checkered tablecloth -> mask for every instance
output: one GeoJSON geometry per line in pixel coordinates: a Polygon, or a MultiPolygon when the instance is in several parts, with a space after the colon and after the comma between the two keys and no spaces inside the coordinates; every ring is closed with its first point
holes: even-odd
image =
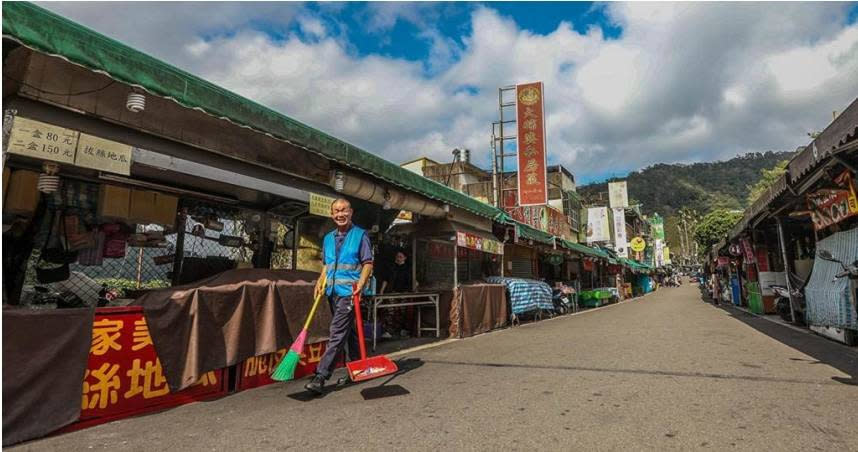
{"type": "Polygon", "coordinates": [[[517,315],[539,309],[553,311],[554,307],[552,300],[552,292],[550,287],[545,283],[535,280],[519,278],[512,278],[495,276],[486,278],[487,282],[493,284],[504,284],[509,292],[512,313],[517,315]]]}

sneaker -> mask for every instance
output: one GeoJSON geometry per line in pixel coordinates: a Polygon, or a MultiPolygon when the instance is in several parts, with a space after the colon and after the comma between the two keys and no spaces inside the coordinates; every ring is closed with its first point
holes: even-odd
{"type": "Polygon", "coordinates": [[[307,391],[312,392],[320,396],[323,392],[325,383],[325,379],[317,374],[309,383],[304,386],[307,391]]]}

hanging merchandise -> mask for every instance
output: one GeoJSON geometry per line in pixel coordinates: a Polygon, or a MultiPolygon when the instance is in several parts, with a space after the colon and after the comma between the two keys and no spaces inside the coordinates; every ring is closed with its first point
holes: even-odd
{"type": "Polygon", "coordinates": [[[48,263],[61,264],[67,264],[75,262],[78,256],[77,251],[71,251],[65,246],[68,241],[66,234],[65,222],[61,220],[63,216],[61,210],[54,212],[46,242],[41,254],[40,259],[48,263]]]}
{"type": "Polygon", "coordinates": [[[84,266],[99,266],[103,263],[105,239],[105,232],[97,230],[93,231],[95,243],[93,247],[80,251],[79,254],[78,264],[84,266]]]}
{"type": "Polygon", "coordinates": [[[105,239],[103,257],[108,258],[124,258],[126,253],[126,247],[128,238],[128,234],[122,230],[121,224],[107,224],[102,226],[102,231],[105,235],[105,239]]]}
{"type": "Polygon", "coordinates": [[[68,251],[78,251],[90,249],[96,246],[96,241],[94,231],[89,231],[81,222],[78,215],[64,215],[63,220],[66,233],[66,242],[68,251]]]}

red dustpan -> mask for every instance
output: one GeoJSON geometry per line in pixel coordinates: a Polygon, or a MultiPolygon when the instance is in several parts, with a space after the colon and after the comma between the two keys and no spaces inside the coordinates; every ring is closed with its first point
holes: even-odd
{"type": "Polygon", "coordinates": [[[346,365],[350,379],[354,382],[359,382],[388,375],[397,372],[398,368],[396,364],[384,355],[369,357],[366,356],[363,327],[362,316],[360,308],[360,293],[354,294],[354,306],[357,322],[357,328],[361,360],[349,362],[346,365]]]}

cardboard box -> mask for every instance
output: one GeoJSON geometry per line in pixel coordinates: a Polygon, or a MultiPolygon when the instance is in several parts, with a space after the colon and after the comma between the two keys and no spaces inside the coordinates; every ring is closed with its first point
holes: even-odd
{"type": "Polygon", "coordinates": [[[103,219],[110,220],[115,220],[124,222],[129,220],[130,204],[131,189],[119,186],[102,184],[100,188],[98,206],[98,216],[103,219]]]}
{"type": "Polygon", "coordinates": [[[131,198],[129,216],[130,221],[134,223],[147,224],[154,222],[155,214],[156,210],[155,205],[157,192],[145,190],[131,189],[131,198]]]}
{"type": "Polygon", "coordinates": [[[21,170],[10,173],[8,188],[5,192],[5,202],[3,206],[3,210],[9,213],[23,215],[32,215],[37,209],[40,197],[40,193],[37,187],[39,174],[33,171],[21,170]]]}
{"type": "Polygon", "coordinates": [[[172,229],[175,225],[178,207],[178,197],[168,195],[161,193],[157,193],[155,199],[155,214],[153,223],[162,225],[172,229]]]}

